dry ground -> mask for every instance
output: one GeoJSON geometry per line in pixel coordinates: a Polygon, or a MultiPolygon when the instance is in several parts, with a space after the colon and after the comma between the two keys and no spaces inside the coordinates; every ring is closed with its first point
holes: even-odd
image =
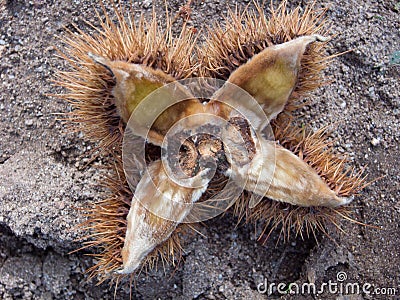
{"type": "MultiPolygon", "coordinates": [[[[322,6],[329,6],[328,16],[332,23],[332,32],[339,34],[331,43],[332,53],[355,49],[351,53],[338,57],[326,73],[334,79],[331,84],[316,91],[313,97],[313,104],[303,109],[305,122],[316,128],[339,121],[334,137],[338,138],[338,151],[348,152],[355,166],[368,166],[369,179],[386,176],[367,188],[355,201],[355,217],[361,222],[376,225],[379,229],[344,222],[346,235],[331,231],[332,240],[324,237],[302,240],[293,236],[288,243],[277,242],[278,235],[273,235],[263,246],[255,240],[253,225],[234,227],[236,220],[229,215],[209,221],[201,231],[205,236],[195,235],[187,239],[184,260],[173,273],[174,268],[159,269],[139,277],[131,294],[138,299],[170,298],[187,299],[261,299],[267,297],[257,291],[257,285],[265,281],[272,282],[337,282],[337,272],[346,272],[346,283],[372,284],[375,288],[396,288],[397,296],[367,295],[299,295],[286,297],[292,299],[400,299],[400,186],[399,155],[400,121],[400,82],[400,1],[317,1],[322,6]]],[[[81,168],[86,162],[81,156],[93,147],[86,143],[79,134],[67,135],[54,113],[69,111],[68,104],[45,94],[59,92],[50,82],[56,69],[66,69],[62,61],[55,57],[55,47],[61,46],[58,39],[73,22],[83,26],[83,19],[95,22],[94,8],[97,1],[82,0],[66,1],[36,0],[28,1],[2,0],[0,6],[0,299],[112,299],[115,291],[106,284],[97,287],[94,282],[87,282],[82,272],[94,262],[83,253],[67,254],[80,245],[72,240],[79,236],[72,227],[83,220],[75,208],[99,199],[99,190],[94,186],[98,179],[97,162],[86,168],[81,168]]],[[[193,9],[192,20],[197,28],[219,19],[226,13],[226,1],[196,0],[192,4],[193,9]]],[[[135,5],[137,12],[149,13],[152,8],[151,0],[135,5]]],[[[121,285],[117,292],[116,299],[126,299],[129,293],[129,285],[121,285]]],[[[170,1],[170,11],[176,11],[180,1],[170,1]]],[[[305,1],[288,1],[295,5],[305,1]]],[[[157,10],[162,11],[163,5],[157,5],[157,10]]]]}

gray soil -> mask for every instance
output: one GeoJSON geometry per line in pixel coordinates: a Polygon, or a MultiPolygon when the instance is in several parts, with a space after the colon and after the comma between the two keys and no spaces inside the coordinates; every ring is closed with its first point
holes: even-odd
{"type": "MultiPolygon", "coordinates": [[[[348,278],[341,283],[371,284],[369,291],[393,292],[389,288],[396,289],[396,295],[348,294],[343,290],[332,294],[279,296],[276,292],[271,298],[296,299],[400,299],[400,170],[399,166],[400,110],[400,1],[320,1],[321,7],[329,5],[328,16],[332,23],[332,30],[337,36],[331,43],[331,53],[354,50],[335,59],[327,72],[333,82],[313,93],[313,104],[303,109],[304,121],[316,129],[337,122],[337,129],[334,133],[339,151],[349,153],[353,166],[367,166],[368,180],[383,177],[368,187],[355,200],[355,219],[378,228],[343,222],[344,234],[328,228],[331,238],[321,236],[303,239],[292,236],[286,244],[278,240],[279,234],[275,232],[263,246],[254,235],[260,229],[252,225],[235,226],[237,220],[228,214],[209,221],[200,230],[203,236],[196,234],[186,239],[184,259],[176,268],[167,266],[139,276],[132,287],[133,299],[177,298],[182,299],[265,299],[267,295],[259,292],[256,287],[263,283],[314,283],[319,286],[330,281],[338,284],[337,272],[345,272],[348,278]]],[[[99,6],[95,0],[43,1],[1,0],[0,6],[0,299],[114,299],[114,287],[107,283],[97,286],[95,280],[89,281],[83,271],[94,264],[87,251],[68,254],[81,246],[75,239],[84,235],[75,226],[84,220],[78,209],[102,198],[102,192],[97,185],[100,161],[84,166],[92,146],[79,134],[67,134],[56,114],[71,109],[65,102],[47,94],[62,92],[51,84],[56,69],[66,69],[65,63],[55,56],[55,49],[62,46],[57,36],[65,35],[65,28],[75,23],[84,28],[84,19],[97,23],[94,8],[99,6]]],[[[192,3],[192,23],[199,28],[226,15],[226,1],[196,0],[192,3]]],[[[116,299],[129,299],[129,284],[121,283],[116,292],[116,299]]],[[[150,13],[153,6],[150,0],[134,5],[137,12],[150,13]]],[[[175,0],[168,4],[171,11],[176,12],[180,4],[175,0]]],[[[163,5],[156,4],[156,11],[163,11],[163,5]]]]}

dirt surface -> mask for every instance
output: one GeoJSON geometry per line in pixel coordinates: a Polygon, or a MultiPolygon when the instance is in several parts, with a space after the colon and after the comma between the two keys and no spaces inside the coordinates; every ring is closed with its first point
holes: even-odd
{"type": "MultiPolygon", "coordinates": [[[[323,283],[358,283],[360,288],[369,283],[368,291],[392,292],[394,287],[396,295],[369,295],[362,291],[357,295],[347,295],[345,290],[319,295],[304,294],[280,297],[284,299],[400,299],[400,173],[399,169],[400,109],[400,1],[319,1],[322,7],[329,6],[328,17],[332,23],[332,30],[337,36],[331,43],[331,53],[354,50],[335,59],[327,74],[333,78],[332,83],[314,92],[313,104],[302,109],[304,121],[316,129],[328,124],[338,123],[334,136],[337,140],[338,151],[349,153],[352,163],[359,167],[368,165],[369,180],[385,176],[367,188],[354,202],[356,220],[381,228],[377,229],[348,222],[344,223],[345,235],[328,228],[331,238],[318,237],[318,241],[292,237],[286,244],[278,240],[278,234],[273,234],[263,246],[254,235],[259,229],[252,225],[234,226],[237,220],[228,215],[208,221],[199,231],[203,233],[187,237],[183,262],[176,268],[167,266],[139,276],[132,288],[132,296],[136,299],[174,298],[181,299],[262,299],[268,297],[263,291],[266,283],[316,283],[318,288],[323,283]],[[339,273],[348,277],[340,282],[339,273]]],[[[0,299],[114,299],[114,288],[105,283],[97,287],[95,281],[88,281],[83,272],[94,263],[84,252],[67,254],[80,246],[74,239],[83,235],[73,227],[83,220],[78,208],[102,197],[102,192],[96,185],[99,174],[96,161],[84,169],[86,155],[94,147],[85,142],[80,134],[66,134],[56,114],[70,109],[66,103],[46,94],[61,92],[50,84],[56,70],[66,68],[63,62],[55,56],[55,48],[61,45],[57,37],[65,34],[64,28],[73,22],[84,27],[83,19],[96,23],[94,7],[98,7],[97,1],[29,1],[1,0],[0,6],[0,299]]],[[[199,28],[225,15],[226,1],[196,0],[192,4],[192,23],[199,28]]],[[[128,299],[130,291],[128,284],[122,282],[116,292],[116,299],[128,299]]],[[[137,13],[150,13],[154,5],[147,0],[135,5],[137,13]]],[[[181,2],[170,1],[169,9],[175,13],[181,2]]],[[[156,6],[157,12],[164,9],[162,4],[156,6]]],[[[237,1],[243,6],[250,1],[237,1]]],[[[276,292],[271,298],[280,298],[276,292]]],[[[293,6],[303,1],[293,1],[293,6]]]]}

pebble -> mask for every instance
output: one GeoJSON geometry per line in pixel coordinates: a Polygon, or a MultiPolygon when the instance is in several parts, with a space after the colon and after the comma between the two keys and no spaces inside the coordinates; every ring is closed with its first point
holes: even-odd
{"type": "Polygon", "coordinates": [[[380,139],[378,138],[374,138],[371,140],[371,144],[374,146],[376,146],[380,144],[380,139]]]}
{"type": "Polygon", "coordinates": [[[34,124],[34,120],[32,119],[26,119],[25,121],[25,125],[28,126],[32,126],[34,124]]]}
{"type": "Polygon", "coordinates": [[[151,6],[152,2],[151,0],[144,0],[142,6],[143,4],[143,8],[147,9],[151,6]]]}

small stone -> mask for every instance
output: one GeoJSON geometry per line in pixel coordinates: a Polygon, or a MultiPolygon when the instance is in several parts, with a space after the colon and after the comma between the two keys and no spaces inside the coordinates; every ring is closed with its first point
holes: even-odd
{"type": "Polygon", "coordinates": [[[26,120],[25,121],[25,125],[28,126],[32,126],[34,123],[33,119],[28,119],[26,120]]]}
{"type": "Polygon", "coordinates": [[[367,12],[366,14],[366,18],[369,20],[373,18],[374,16],[374,14],[367,12]]]}
{"type": "Polygon", "coordinates": [[[380,139],[378,138],[374,138],[371,140],[371,144],[374,146],[378,146],[376,145],[380,144],[380,139]]]}
{"type": "Polygon", "coordinates": [[[143,8],[147,9],[151,6],[152,2],[151,0],[144,0],[142,6],[143,4],[143,8]]]}
{"type": "Polygon", "coordinates": [[[308,281],[311,283],[315,283],[316,281],[316,270],[312,268],[308,270],[307,275],[308,281]]]}
{"type": "Polygon", "coordinates": [[[4,40],[0,39],[0,45],[6,45],[6,42],[4,40]]]}
{"type": "Polygon", "coordinates": [[[400,200],[399,202],[397,202],[396,206],[395,204],[395,208],[399,213],[400,211],[400,200]]]}
{"type": "Polygon", "coordinates": [[[340,106],[343,110],[346,106],[347,104],[344,100],[340,105],[340,106]]]}

